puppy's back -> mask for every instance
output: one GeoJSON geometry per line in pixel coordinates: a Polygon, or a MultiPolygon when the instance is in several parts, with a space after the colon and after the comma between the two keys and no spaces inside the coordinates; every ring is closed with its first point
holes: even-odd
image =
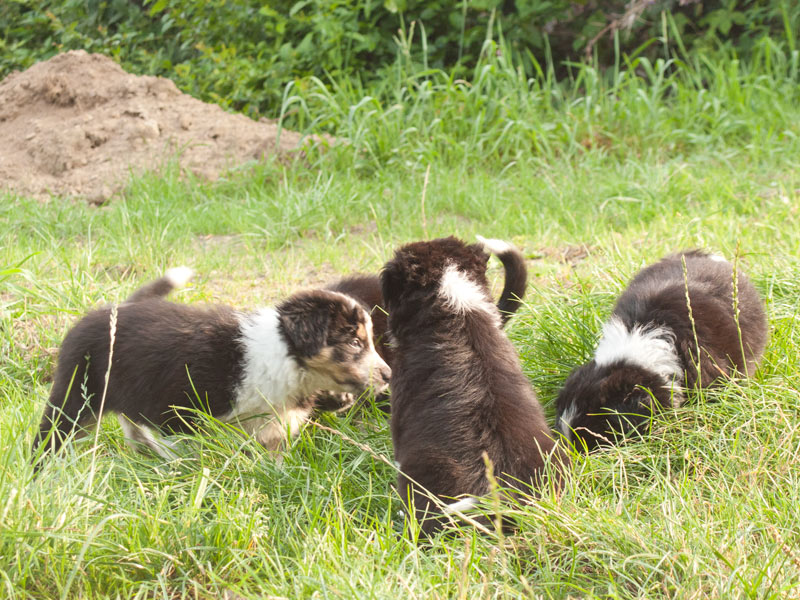
{"type": "Polygon", "coordinates": [[[767,338],[767,324],[762,301],[757,291],[745,274],[723,258],[697,250],[670,256],[644,269],[637,274],[617,302],[613,314],[621,319],[628,328],[651,323],[669,328],[675,335],[676,348],[686,371],[688,386],[694,386],[697,382],[698,342],[702,350],[699,376],[700,383],[704,385],[733,368],[744,374],[752,375],[765,347],[767,338]]]}
{"type": "MultiPolygon", "coordinates": [[[[542,408],[523,373],[514,348],[503,332],[487,323],[477,325],[471,318],[448,335],[421,335],[415,342],[413,351],[399,353],[392,385],[394,411],[392,425],[400,439],[401,453],[408,437],[416,440],[428,438],[452,449],[452,453],[470,452],[480,460],[480,452],[473,452],[478,447],[485,449],[498,467],[514,466],[521,452],[535,448],[531,438],[550,434],[542,408]],[[514,458],[501,465],[506,456],[514,458]]],[[[541,442],[549,449],[554,443],[549,437],[541,442]]],[[[407,452],[414,454],[413,443],[407,452]]],[[[542,462],[536,453],[536,462],[542,462]]]]}
{"type": "MultiPolygon", "coordinates": [[[[484,455],[491,463],[496,477],[505,486],[531,492],[543,483],[546,464],[553,452],[559,452],[542,410],[520,364],[515,349],[501,329],[502,323],[497,306],[492,303],[485,274],[487,256],[479,246],[468,246],[453,238],[410,244],[398,250],[382,274],[383,293],[389,312],[389,324],[396,342],[392,382],[392,433],[396,459],[401,465],[397,484],[405,500],[408,495],[426,533],[439,528],[442,519],[428,493],[447,503],[457,496],[483,496],[490,490],[484,455]]],[[[562,467],[569,461],[560,453],[562,467]]]]}
{"type": "Polygon", "coordinates": [[[187,426],[181,418],[191,420],[191,415],[185,414],[179,419],[175,408],[186,407],[206,408],[216,415],[228,409],[232,390],[241,375],[242,350],[238,340],[239,322],[234,312],[225,308],[204,309],[171,303],[159,298],[160,294],[144,294],[137,300],[89,312],[69,331],[61,346],[52,389],[33,448],[34,454],[39,445],[52,434],[50,448],[57,450],[66,434],[95,420],[99,413],[104,391],[106,372],[109,376],[103,411],[127,415],[134,422],[168,426],[174,430],[183,430],[187,426]],[[195,398],[194,389],[204,391],[201,398],[195,398]]]}

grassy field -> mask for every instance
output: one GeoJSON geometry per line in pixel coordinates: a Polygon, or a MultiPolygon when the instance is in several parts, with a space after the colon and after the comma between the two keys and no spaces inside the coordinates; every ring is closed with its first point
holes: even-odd
{"type": "MultiPolygon", "coordinates": [[[[800,413],[798,302],[800,295],[800,57],[768,45],[750,64],[724,58],[625,64],[603,78],[591,67],[576,67],[574,79],[557,85],[546,72],[529,82],[500,57],[479,67],[470,82],[454,81],[443,73],[416,74],[398,62],[397,76],[378,91],[350,85],[287,92],[284,108],[296,128],[332,130],[351,143],[290,164],[268,164],[242,170],[213,185],[179,178],[174,170],[132,181],[124,196],[99,209],[66,199],[43,203],[11,195],[0,199],[0,593],[3,598],[777,598],[800,597],[800,413]],[[372,407],[306,427],[277,466],[250,441],[211,421],[208,434],[183,438],[174,463],[128,450],[115,420],[105,420],[97,440],[74,442],[33,480],[28,451],[49,387],[58,345],[71,324],[89,308],[122,298],[172,265],[189,264],[200,274],[193,285],[175,296],[180,303],[219,302],[246,308],[273,302],[296,289],[329,281],[342,274],[377,271],[399,243],[451,233],[470,240],[476,234],[512,240],[529,256],[531,277],[526,302],[508,329],[532,384],[552,419],[554,397],[570,369],[589,357],[615,297],[637,269],[671,251],[701,246],[737,258],[765,298],[772,335],[763,364],[753,379],[728,382],[655,421],[648,439],[586,457],[577,455],[563,496],[503,509],[520,524],[515,535],[480,535],[468,527],[420,547],[404,533],[387,420],[372,407]]],[[[499,291],[503,274],[494,260],[490,276],[499,291]]]]}

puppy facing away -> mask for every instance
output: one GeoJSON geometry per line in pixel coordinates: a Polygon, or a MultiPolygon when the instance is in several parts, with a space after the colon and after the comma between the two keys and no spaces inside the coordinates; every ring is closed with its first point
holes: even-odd
{"type": "Polygon", "coordinates": [[[735,374],[752,375],[763,353],[768,335],[763,303],[749,279],[721,257],[698,251],[687,251],[669,256],[639,272],[619,298],[609,320],[605,325],[593,359],[570,374],[557,400],[557,424],[564,436],[587,450],[614,442],[626,433],[641,431],[656,408],[679,406],[685,399],[684,390],[709,386],[721,377],[729,377],[735,374]]]}
{"type": "Polygon", "coordinates": [[[534,393],[522,370],[514,347],[502,331],[502,315],[490,298],[486,276],[487,255],[480,244],[467,245],[454,237],[413,243],[398,249],[381,273],[382,293],[389,314],[388,325],[395,343],[391,389],[391,427],[395,458],[399,464],[398,491],[414,511],[425,535],[440,529],[445,521],[430,493],[446,503],[465,495],[470,497],[450,505],[444,512],[458,511],[489,491],[484,452],[492,464],[495,476],[503,486],[528,492],[545,484],[545,467],[552,454],[555,466],[563,468],[569,460],[555,441],[534,393]]]}
{"type": "Polygon", "coordinates": [[[168,443],[157,435],[158,430],[177,432],[191,429],[197,408],[222,421],[236,423],[269,450],[277,450],[288,434],[294,435],[313,409],[307,397],[315,390],[322,388],[359,394],[372,384],[379,393],[389,386],[390,369],[373,348],[371,316],[349,296],[325,290],[302,291],[290,297],[275,307],[244,313],[225,306],[201,307],[166,302],[164,296],[190,279],[191,269],[181,267],[167,271],[164,277],[141,288],[114,310],[109,306],[89,313],[74,326],[62,343],[52,389],[33,447],[33,457],[42,443],[55,452],[73,429],[95,424],[105,394],[103,413],[116,413],[127,440],[135,446],[145,446],[166,458],[172,456],[168,443]],[[110,342],[114,318],[113,347],[110,342]],[[106,371],[110,376],[105,390],[106,371]]]}
{"type": "MultiPolygon", "coordinates": [[[[361,302],[371,315],[373,323],[373,341],[378,354],[391,366],[393,358],[393,350],[389,341],[387,313],[384,304],[379,276],[366,274],[347,277],[328,285],[326,289],[346,294],[361,302]]],[[[523,255],[517,248],[501,240],[488,239],[478,236],[478,240],[488,252],[495,254],[503,264],[505,277],[504,287],[497,303],[502,325],[516,312],[525,293],[527,280],[527,269],[523,255]]],[[[352,394],[321,392],[315,394],[314,401],[318,410],[329,411],[339,411],[348,408],[355,399],[352,394]]],[[[389,411],[388,397],[376,398],[380,407],[389,411]]]]}

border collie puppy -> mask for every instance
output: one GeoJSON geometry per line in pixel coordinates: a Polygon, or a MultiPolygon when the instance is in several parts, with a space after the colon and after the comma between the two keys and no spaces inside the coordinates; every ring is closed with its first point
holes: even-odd
{"type": "Polygon", "coordinates": [[[186,283],[193,274],[188,267],[170,269],[164,277],[141,288],[116,308],[115,330],[112,337],[113,308],[107,307],[89,313],[72,328],[62,344],[51,393],[33,448],[33,456],[45,441],[48,449],[57,450],[71,430],[95,424],[105,392],[104,412],[116,413],[128,442],[146,447],[166,458],[172,457],[168,443],[158,437],[155,430],[184,431],[192,428],[193,409],[200,409],[225,422],[234,422],[270,450],[278,450],[288,433],[294,435],[313,409],[307,397],[315,390],[322,388],[359,394],[372,384],[379,393],[388,387],[390,369],[373,348],[371,316],[350,297],[330,291],[313,290],[297,293],[276,306],[245,314],[224,306],[200,307],[171,303],[162,297],[186,283]],[[110,377],[105,391],[106,371],[110,377]]]}
{"type": "Polygon", "coordinates": [[[446,502],[466,495],[470,498],[449,505],[445,513],[472,506],[474,497],[489,493],[484,452],[492,464],[495,475],[502,485],[527,491],[545,484],[545,465],[554,452],[556,467],[565,467],[568,459],[556,442],[534,393],[521,368],[516,351],[502,330],[502,315],[490,297],[486,275],[488,255],[479,244],[468,245],[453,237],[405,245],[385,266],[381,275],[382,293],[389,315],[388,324],[395,344],[391,388],[391,427],[395,459],[399,464],[398,491],[414,512],[426,535],[441,528],[445,520],[431,495],[446,502]]]}
{"type": "MultiPolygon", "coordinates": [[[[356,275],[347,277],[328,285],[326,289],[346,294],[361,302],[371,315],[373,323],[373,341],[378,354],[391,366],[394,352],[389,340],[387,312],[384,305],[379,275],[356,275]]],[[[504,286],[497,304],[503,326],[516,311],[525,293],[527,280],[527,269],[523,255],[517,248],[501,240],[489,239],[477,236],[478,240],[488,252],[495,254],[504,266],[505,278],[504,286]]],[[[322,411],[341,411],[350,407],[355,400],[352,394],[345,394],[322,391],[314,395],[315,408],[322,411]]],[[[389,412],[388,394],[384,394],[375,400],[384,411],[389,412]]]]}
{"type": "Polygon", "coordinates": [[[641,431],[656,408],[679,406],[684,400],[684,389],[709,386],[720,377],[731,377],[737,372],[752,376],[763,353],[768,335],[763,303],[753,285],[743,273],[734,271],[733,265],[720,257],[699,251],[688,251],[669,256],[639,272],[618,300],[609,321],[605,325],[593,359],[571,373],[557,399],[557,424],[564,436],[588,450],[615,442],[626,433],[641,431]]]}

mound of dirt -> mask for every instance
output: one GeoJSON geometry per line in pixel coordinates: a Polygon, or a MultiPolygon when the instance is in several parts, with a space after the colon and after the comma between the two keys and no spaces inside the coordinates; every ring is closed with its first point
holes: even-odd
{"type": "Polygon", "coordinates": [[[83,197],[93,202],[102,203],[122,189],[131,172],[156,169],[167,159],[177,157],[182,170],[213,180],[227,168],[275,153],[290,152],[299,148],[302,135],[284,129],[279,133],[275,122],[254,121],[243,115],[227,113],[217,105],[204,103],[179,91],[171,80],[152,76],[138,76],[127,73],[109,57],[80,51],[71,51],[10,75],[0,83],[0,189],[9,189],[24,195],[42,198],[50,195],[83,197]]]}

